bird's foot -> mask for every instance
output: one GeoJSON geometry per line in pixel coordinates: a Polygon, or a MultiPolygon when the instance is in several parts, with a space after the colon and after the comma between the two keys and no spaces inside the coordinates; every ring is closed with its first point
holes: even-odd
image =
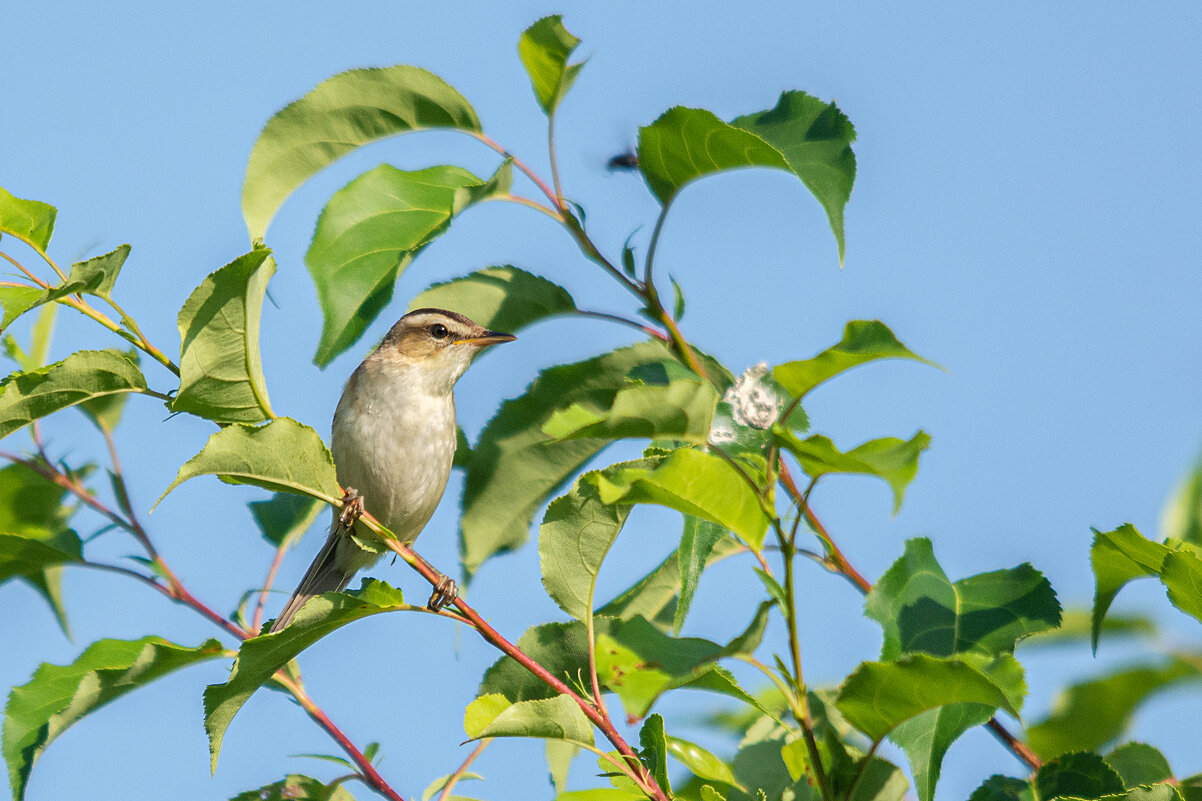
{"type": "Polygon", "coordinates": [[[342,499],[342,510],[338,520],[343,528],[348,530],[352,528],[365,511],[363,498],[356,489],[348,487],[344,491],[342,499]]]}
{"type": "Polygon", "coordinates": [[[438,612],[446,606],[454,602],[458,597],[459,591],[456,583],[452,579],[445,575],[441,575],[427,604],[427,608],[434,612],[438,612]]]}

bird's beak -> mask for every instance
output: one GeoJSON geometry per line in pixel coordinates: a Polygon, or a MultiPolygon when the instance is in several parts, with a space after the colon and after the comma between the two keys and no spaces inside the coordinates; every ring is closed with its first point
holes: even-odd
{"type": "Polygon", "coordinates": [[[453,344],[466,344],[481,348],[492,345],[507,342],[513,341],[517,338],[513,334],[491,331],[486,331],[478,336],[458,340],[453,344]]]}

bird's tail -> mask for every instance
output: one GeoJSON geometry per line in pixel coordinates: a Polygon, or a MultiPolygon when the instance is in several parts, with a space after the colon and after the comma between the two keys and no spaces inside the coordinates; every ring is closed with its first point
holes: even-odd
{"type": "Polygon", "coordinates": [[[335,522],[334,528],[289,600],[270,628],[269,633],[274,633],[286,627],[308,600],[323,593],[340,591],[345,588],[357,570],[356,567],[338,566],[336,557],[339,541],[344,534],[335,522]]]}

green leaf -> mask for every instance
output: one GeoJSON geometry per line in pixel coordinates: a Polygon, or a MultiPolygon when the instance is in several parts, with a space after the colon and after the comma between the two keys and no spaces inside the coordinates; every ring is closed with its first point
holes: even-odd
{"type": "Polygon", "coordinates": [[[1166,503],[1161,516],[1161,532],[1163,536],[1202,546],[1202,458],[1199,458],[1188,474],[1183,478],[1166,503]]]}
{"type": "MultiPolygon", "coordinates": [[[[642,616],[663,630],[668,630],[674,623],[676,602],[682,587],[679,552],[675,549],[657,566],[627,589],[597,610],[597,614],[624,619],[642,616]]],[[[735,553],[742,551],[742,547],[732,537],[726,536],[714,546],[706,563],[707,567],[735,553]]]]}
{"type": "Polygon", "coordinates": [[[686,307],[686,303],[682,288],[674,277],[669,276],[674,293],[673,319],[678,321],[683,317],[686,307]]]}
{"type": "Polygon", "coordinates": [[[570,492],[552,502],[546,511],[539,531],[539,554],[543,585],[550,597],[568,614],[580,620],[586,620],[593,610],[597,576],[603,560],[619,534],[631,509],[629,505],[609,505],[601,503],[595,483],[582,478],[575,483],[570,492]]]}
{"type": "Polygon", "coordinates": [[[724,122],[709,111],[676,106],[670,109],[651,124],[640,129],[637,153],[639,167],[651,190],[663,206],[669,204],[680,190],[693,180],[725,170],[756,166],[776,168],[791,171],[788,163],[780,151],[755,134],[724,122]]]}
{"type": "Polygon", "coordinates": [[[587,790],[565,792],[555,795],[555,801],[630,801],[634,799],[645,799],[644,794],[634,794],[624,790],[613,788],[596,788],[587,790]]]}
{"type": "Polygon", "coordinates": [[[589,745],[593,744],[592,725],[576,703],[566,695],[559,695],[549,698],[510,703],[501,696],[491,695],[474,700],[465,714],[465,728],[471,739],[498,737],[527,737],[560,740],[589,745]]]}
{"type": "Polygon", "coordinates": [[[1004,709],[1017,717],[1017,712],[1007,695],[981,671],[964,661],[953,659],[938,659],[922,654],[914,654],[895,662],[864,662],[841,684],[837,707],[852,725],[875,741],[881,739],[902,722],[930,709],[952,703],[976,703],[1004,709]]]}
{"type": "Polygon", "coordinates": [[[1095,591],[1092,618],[1093,629],[1092,644],[1096,653],[1101,624],[1113,600],[1121,589],[1131,580],[1158,575],[1165,557],[1170,553],[1169,547],[1145,539],[1132,524],[1125,524],[1114,531],[1100,532],[1096,530],[1090,554],[1095,580],[1095,591]]]}
{"type": "Polygon", "coordinates": [[[903,749],[909,761],[919,801],[930,801],[934,798],[936,786],[940,777],[943,758],[952,744],[969,729],[985,723],[994,715],[994,706],[968,703],[954,703],[924,712],[898,725],[889,735],[889,739],[903,749]]]}
{"type": "Polygon", "coordinates": [[[557,795],[564,792],[567,784],[571,762],[580,751],[579,747],[562,741],[547,740],[545,744],[545,756],[552,785],[557,795]]]}
{"type": "Polygon", "coordinates": [[[663,718],[658,714],[652,714],[644,723],[640,730],[640,757],[650,773],[664,792],[671,796],[672,792],[667,770],[667,756],[669,748],[664,728],[663,718]]]}
{"type": "Polygon", "coordinates": [[[56,364],[30,372],[12,374],[0,382],[0,438],[5,437],[34,421],[65,408],[93,399],[120,393],[146,391],[146,382],[138,368],[117,350],[77,351],[56,364]]]}
{"type": "Polygon", "coordinates": [[[129,244],[123,244],[109,253],[73,264],[66,284],[78,287],[77,291],[106,298],[110,297],[118,275],[131,250],[129,244]]]}
{"type": "Polygon", "coordinates": [[[1186,659],[1172,659],[1160,664],[1127,666],[1089,681],[1070,686],[1055,702],[1050,716],[1027,729],[1027,742],[1040,757],[1049,758],[1071,751],[1095,749],[1117,738],[1127,727],[1136,709],[1154,694],[1164,689],[1184,683],[1198,681],[1202,676],[1195,665],[1186,659]]]}
{"type": "Polygon", "coordinates": [[[702,572],[708,561],[713,548],[726,535],[726,531],[721,525],[686,514],[684,521],[684,527],[679,547],[677,552],[681,579],[681,588],[675,612],[672,632],[675,637],[680,634],[702,572]]]}
{"type": "Polygon", "coordinates": [[[800,179],[823,206],[838,245],[840,266],[844,257],[844,209],[850,197],[856,173],[856,161],[850,145],[855,141],[856,133],[851,122],[834,103],[826,103],[799,90],[782,93],[774,109],[738,117],[730,122],[733,126],[751,131],[778,150],[785,159],[790,170],[800,179]]]}
{"type": "Polygon", "coordinates": [[[540,107],[549,115],[553,114],[557,106],[574,82],[584,62],[568,65],[568,60],[580,41],[563,27],[560,14],[541,18],[522,33],[518,45],[519,56],[528,74],[540,107]]]}
{"type": "MultiPolygon", "coordinates": [[[[679,738],[668,736],[666,740],[668,752],[682,763],[697,777],[704,780],[716,781],[731,785],[737,785],[732,769],[719,758],[705,749],[691,742],[679,738]]],[[[659,718],[662,727],[662,719],[657,714],[647,720],[659,718]]]]}
{"type": "Polygon", "coordinates": [[[48,204],[39,201],[20,199],[0,187],[0,232],[10,234],[20,239],[36,249],[40,254],[45,254],[54,229],[57,210],[48,204]]]}
{"type": "MultiPolygon", "coordinates": [[[[568,623],[548,623],[531,627],[518,640],[517,647],[548,670],[553,675],[572,686],[579,686],[580,677],[588,675],[588,653],[586,629],[583,623],[575,621],[568,623]]],[[[485,673],[478,691],[479,696],[500,694],[511,702],[554,697],[555,691],[509,656],[502,656],[485,673]]],[[[608,619],[597,617],[597,625],[602,628],[608,627],[608,619]]]]}
{"type": "Polygon", "coordinates": [[[934,365],[912,352],[898,340],[889,328],[879,321],[858,321],[847,322],[841,341],[810,359],[785,363],[773,369],[773,376],[780,385],[794,397],[801,398],[814,388],[840,373],[870,361],[887,358],[904,358],[934,365]]]}
{"type": "Polygon", "coordinates": [[[821,435],[814,435],[803,441],[784,425],[773,428],[777,441],[797,458],[803,470],[812,478],[833,474],[861,474],[878,476],[890,485],[894,498],[894,514],[900,509],[905,490],[917,472],[919,455],[929,447],[931,437],[920,430],[908,441],[890,437],[871,440],[845,453],[838,450],[829,438],[821,435]]]}
{"type": "MultiPolygon", "coordinates": [[[[1080,642],[1088,642],[1092,635],[1092,625],[1090,610],[1069,608],[1064,611],[1059,628],[1038,633],[1021,641],[1020,645],[1025,649],[1033,647],[1054,647],[1060,645],[1074,645],[1080,642]]],[[[1109,614],[1103,619],[1101,631],[1111,637],[1153,637],[1157,631],[1156,623],[1149,617],[1142,615],[1127,615],[1109,614]]]]}
{"type": "Polygon", "coordinates": [[[436,166],[410,173],[385,164],[363,174],[335,193],[323,209],[305,260],[316,287],[323,314],[323,325],[315,363],[323,367],[354,344],[390,300],[396,280],[422,248],[447,229],[453,217],[478,197],[468,190],[485,188],[489,184],[467,171],[455,166],[436,166]]]}
{"type": "Polygon", "coordinates": [[[289,418],[278,418],[258,428],[241,424],[231,425],[213,434],[200,452],[181,467],[173,481],[156,502],[155,507],[171,491],[185,481],[203,475],[217,475],[226,483],[255,485],[271,491],[307,495],[328,503],[337,503],[342,494],[336,476],[332,457],[318,434],[311,428],[289,418]]]}
{"type": "Polygon", "coordinates": [[[277,493],[268,500],[253,501],[248,504],[253,517],[265,540],[277,547],[297,539],[309,529],[317,518],[324,506],[314,498],[288,493],[277,493]]]}
{"type": "Polygon", "coordinates": [[[274,674],[302,651],[334,631],[356,620],[375,614],[413,608],[405,603],[401,592],[384,582],[365,578],[359,590],[348,593],[326,593],[309,600],[300,610],[290,625],[279,631],[248,639],[242,643],[227,682],[208,686],[204,693],[205,728],[210,741],[211,769],[215,771],[225,731],[235,715],[256,690],[271,679],[274,674]]]}
{"type": "Polygon", "coordinates": [[[711,521],[731,530],[757,551],[761,547],[769,521],[757,495],[734,467],[716,455],[697,450],[681,449],[674,452],[655,469],[629,468],[601,472],[597,477],[601,500],[606,503],[656,503],[711,521]]]}
{"type": "Polygon", "coordinates": [[[598,408],[590,402],[580,403],[556,411],[543,426],[543,432],[557,440],[573,438],[594,438],[616,439],[627,438],[673,439],[704,444],[709,432],[717,397],[712,385],[693,376],[660,384],[636,384],[619,389],[609,408],[598,408]]]}
{"type": "Polygon", "coordinates": [[[885,635],[881,658],[890,661],[906,653],[921,652],[946,657],[971,651],[989,656],[1013,651],[1019,638],[1058,627],[1061,616],[1060,605],[1048,580],[1030,565],[979,574],[951,583],[936,560],[930,540],[918,537],[907,542],[904,554],[880,579],[866,598],[864,613],[881,624],[885,635]]]}
{"type": "MultiPolygon", "coordinates": [[[[431,782],[422,793],[422,801],[430,801],[444,789],[451,778],[455,777],[456,781],[477,780],[483,780],[482,776],[471,771],[467,771],[461,774],[447,774],[431,782]]],[[[467,801],[457,796],[450,796],[450,799],[455,799],[458,801],[467,801]]],[[[442,798],[438,801],[444,801],[442,798]]]]}
{"type": "Polygon", "coordinates": [[[1030,785],[1025,781],[1018,779],[995,774],[988,779],[970,795],[969,801],[1035,801],[1035,795],[1030,785]]]}
{"type": "Polygon", "coordinates": [[[1035,783],[1038,798],[1051,800],[1060,797],[1086,799],[1099,799],[1107,795],[1123,794],[1125,789],[1122,779],[1098,754],[1090,753],[1067,754],[1045,763],[1036,774],[1035,783]]]}
{"type": "Polygon", "coordinates": [[[15,800],[23,798],[31,770],[48,745],[69,727],[90,713],[123,695],[178,669],[222,655],[225,651],[217,640],[209,640],[197,647],[180,646],[156,636],[132,641],[104,639],[91,644],[71,665],[41,664],[29,682],[13,689],[9,695],[3,726],[3,748],[15,800]]]}
{"type": "Polygon", "coordinates": [[[363,145],[396,134],[432,128],[450,128],[473,132],[480,132],[480,123],[473,109],[459,93],[437,76],[416,67],[400,65],[391,67],[348,70],[326,80],[300,99],[275,114],[264,127],[251,151],[242,190],[242,211],[252,240],[260,240],[284,200],[307,179],[342,156],[363,145]]]}
{"type": "Polygon", "coordinates": [[[723,649],[723,656],[729,656],[752,655],[761,643],[767,627],[771,610],[776,606],[775,601],[762,601],[758,607],[752,619],[745,630],[729,642],[723,649]]]}
{"type": "MultiPolygon", "coordinates": [[[[100,430],[111,434],[115,431],[121,419],[129,393],[123,394],[112,394],[98,397],[83,401],[79,406],[81,412],[100,430]]],[[[131,348],[123,353],[129,361],[140,368],[140,352],[135,348],[131,348]]]]}
{"type": "Polygon", "coordinates": [[[415,297],[409,304],[409,312],[419,308],[440,308],[453,310],[468,317],[485,328],[513,333],[545,318],[575,311],[575,302],[567,290],[548,280],[513,266],[504,265],[478,270],[460,278],[433,285],[415,297]]]}
{"type": "Polygon", "coordinates": [[[617,392],[629,383],[627,377],[636,367],[674,361],[663,344],[658,342],[646,342],[573,364],[544,369],[521,397],[504,402],[496,416],[485,426],[471,455],[464,484],[460,537],[460,555],[466,574],[473,574],[488,558],[517,548],[526,541],[531,522],[541,503],[609,442],[603,439],[578,439],[552,443],[541,428],[555,411],[579,402],[597,410],[610,407],[617,392]]]}
{"type": "Polygon", "coordinates": [[[0,331],[5,331],[18,318],[31,309],[45,302],[47,298],[47,292],[41,288],[29,286],[0,286],[0,307],[3,311],[3,316],[0,320],[0,331]]]}
{"type": "Polygon", "coordinates": [[[326,784],[317,779],[299,774],[290,774],[281,780],[234,796],[230,801],[354,801],[354,797],[340,784],[326,784]]]}
{"type": "Polygon", "coordinates": [[[1161,566],[1160,576],[1162,583],[1166,586],[1169,599],[1174,606],[1202,622],[1202,559],[1186,549],[1167,554],[1161,566]]]}
{"type": "Polygon", "coordinates": [[[261,311],[267,283],[277,268],[269,250],[257,248],[210,274],[192,293],[179,312],[178,327],[181,339],[180,387],[171,404],[172,411],[190,413],[220,423],[255,423],[276,417],[271,408],[262,371],[259,343],[261,311]]]}
{"type": "Polygon", "coordinates": [[[1166,757],[1153,746],[1137,742],[1131,742],[1118,747],[1105,756],[1105,760],[1120,776],[1127,788],[1135,788],[1141,785],[1150,785],[1171,779],[1174,773],[1166,757]]]}

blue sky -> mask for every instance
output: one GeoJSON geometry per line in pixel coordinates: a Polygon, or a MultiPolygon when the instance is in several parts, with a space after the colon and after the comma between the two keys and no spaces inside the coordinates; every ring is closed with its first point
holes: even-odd
{"type": "MultiPolygon", "coordinates": [[[[1089,602],[1089,526],[1108,529],[1128,520],[1153,535],[1165,497],[1202,445],[1199,300],[1202,296],[1201,10],[1194,4],[749,3],[746,10],[719,3],[492,4],[302,3],[8,4],[0,37],[0,186],[59,207],[53,252],[61,263],[133,244],[117,293],[155,343],[176,348],[175,313],[197,282],[248,248],[238,204],[242,174],[251,143],[270,114],[333,73],[356,66],[414,63],[442,75],[472,102],[491,136],[543,170],[545,126],[515,52],[518,33],[540,15],[561,12],[591,58],[558,117],[561,172],[567,194],[586,205],[593,234],[615,254],[633,229],[644,243],[657,206],[639,178],[605,172],[605,159],[634,143],[637,129],[674,104],[708,108],[724,118],[772,106],[781,90],[798,88],[838,103],[857,127],[858,182],[847,212],[847,262],[842,272],[820,207],[785,174],[746,170],[690,186],[674,206],[657,262],[686,288],[685,332],[734,369],[806,357],[836,341],[846,319],[879,318],[946,373],[902,362],[862,369],[824,387],[807,405],[817,428],[843,444],[926,429],[934,440],[900,514],[891,518],[887,487],[864,479],[832,480],[815,495],[815,507],[863,573],[879,576],[912,536],[929,536],[953,578],[1032,560],[1070,606],[1089,602]]],[[[231,725],[217,776],[209,779],[199,691],[225,674],[218,662],[171,677],[87,719],[51,746],[32,776],[29,799],[157,797],[220,799],[299,770],[325,774],[323,766],[284,755],[335,749],[283,696],[260,692],[231,725]]],[[[495,652],[442,622],[392,614],[362,622],[324,641],[301,661],[311,693],[358,742],[384,742],[383,772],[408,798],[462,759],[461,711],[495,652]]],[[[323,372],[311,365],[320,312],[302,261],[317,213],[330,193],[381,160],[406,169],[456,162],[485,175],[496,158],[463,136],[427,133],[376,144],[317,176],[286,204],[267,235],[280,264],[263,322],[265,368],[275,409],[326,430],[343,381],[363,352],[354,349],[323,372]]],[[[68,662],[91,639],[159,634],[189,644],[215,633],[190,613],[111,576],[69,574],[64,585],[76,641],[67,642],[33,593],[12,583],[0,589],[0,686],[24,682],[39,661],[68,662]]],[[[627,311],[627,299],[539,215],[493,203],[467,214],[401,278],[393,304],[364,340],[380,335],[422,287],[487,264],[513,263],[562,283],[591,307],[627,311]]],[[[261,578],[271,553],[257,538],[244,504],[256,495],[200,480],[181,488],[147,520],[153,537],[196,594],[224,611],[261,578]]],[[[470,436],[542,367],[629,342],[627,330],[569,320],[547,322],[482,360],[459,385],[460,417],[470,436]]],[[[860,597],[838,579],[805,567],[805,661],[810,682],[835,682],[879,647],[878,627],[861,616],[860,597]]],[[[135,398],[118,438],[137,507],[144,512],[212,429],[135,398]]],[[[473,602],[510,636],[559,613],[540,591],[536,554],[530,549],[488,564],[470,590],[473,602]]],[[[739,629],[756,602],[746,566],[724,565],[705,576],[686,633],[719,637],[739,629]]],[[[491,799],[549,798],[538,746],[522,743],[495,743],[476,766],[488,781],[463,792],[491,799]]],[[[1202,711],[1197,695],[1168,694],[1139,716],[1136,735],[1163,745],[1180,775],[1201,771],[1196,744],[1171,733],[1202,711]]],[[[648,552],[667,553],[679,531],[672,514],[647,511],[629,527],[602,576],[603,592],[626,585],[648,552]]],[[[975,731],[950,752],[940,798],[964,798],[986,775],[1020,768],[988,735],[975,731]]],[[[1062,679],[1098,670],[1126,652],[1106,645],[1096,663],[1084,647],[1028,659],[1029,715],[1037,719],[1062,679]]],[[[435,564],[454,564],[455,482],[419,545],[435,564]]],[[[70,413],[46,425],[56,449],[82,459],[102,459],[102,444],[70,413]]],[[[54,354],[114,344],[97,327],[62,314],[54,354]]],[[[283,565],[289,588],[318,547],[314,533],[283,565]]],[[[665,706],[686,736],[705,698],[665,706]]],[[[1135,587],[1120,606],[1166,608],[1157,589],[1135,587]]],[[[419,595],[422,586],[405,568],[380,566],[379,575],[419,595]]],[[[1198,642],[1190,622],[1168,614],[1171,642],[1198,642]]],[[[114,536],[98,543],[109,556],[131,550],[114,536]]],[[[577,783],[595,771],[578,762],[577,783]]]]}

